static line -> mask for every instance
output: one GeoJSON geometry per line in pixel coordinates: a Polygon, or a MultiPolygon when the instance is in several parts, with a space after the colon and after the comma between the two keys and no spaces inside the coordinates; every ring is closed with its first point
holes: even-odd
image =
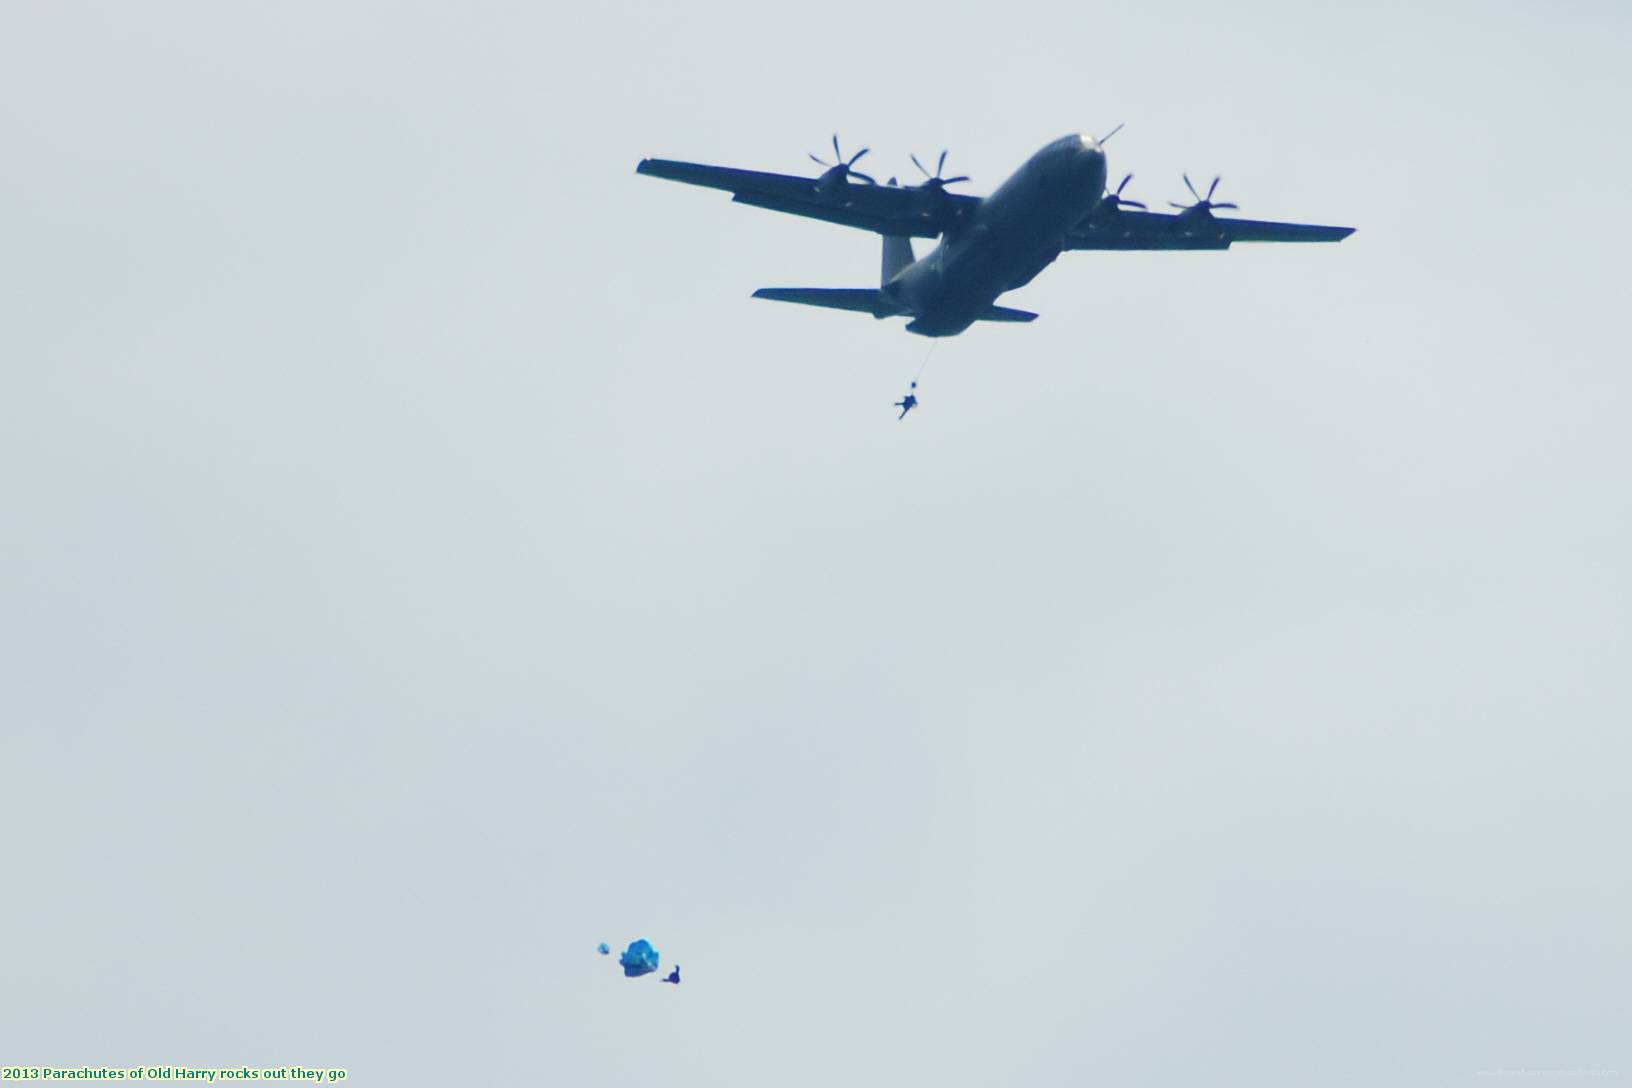
{"type": "Polygon", "coordinates": [[[915,388],[921,379],[924,372],[940,341],[936,340],[931,343],[931,345],[912,383],[915,388]]]}

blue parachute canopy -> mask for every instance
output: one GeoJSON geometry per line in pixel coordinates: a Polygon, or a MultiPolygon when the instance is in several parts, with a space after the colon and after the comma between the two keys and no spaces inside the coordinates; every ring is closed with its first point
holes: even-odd
{"type": "Polygon", "coordinates": [[[659,968],[660,957],[658,952],[646,939],[639,939],[632,942],[621,955],[619,961],[626,977],[637,977],[654,972],[659,968]]]}
{"type": "Polygon", "coordinates": [[[601,942],[597,947],[597,951],[602,955],[607,955],[610,951],[610,946],[605,942],[601,942]]]}

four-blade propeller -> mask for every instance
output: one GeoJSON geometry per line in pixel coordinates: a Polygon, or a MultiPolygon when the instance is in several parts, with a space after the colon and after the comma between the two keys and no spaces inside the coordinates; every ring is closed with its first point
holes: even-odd
{"type": "Polygon", "coordinates": [[[1195,203],[1188,205],[1170,202],[1171,206],[1187,211],[1199,211],[1204,214],[1208,213],[1214,209],[1236,209],[1239,205],[1229,202],[1214,202],[1212,199],[1222,178],[1215,176],[1205,198],[1199,194],[1186,173],[1183,177],[1188,189],[1195,199],[1195,203]]]}
{"type": "Polygon", "coordinates": [[[962,175],[950,178],[944,178],[942,174],[948,151],[944,149],[940,154],[936,170],[933,174],[920,162],[915,154],[910,155],[911,160],[924,176],[926,180],[915,188],[940,191],[950,184],[965,182],[970,180],[969,176],[962,175]]]}
{"type": "Polygon", "coordinates": [[[865,147],[846,160],[841,152],[838,138],[836,132],[831,138],[836,162],[829,163],[812,153],[808,156],[817,164],[827,168],[830,173],[837,171],[835,176],[844,178],[855,177],[869,184],[877,184],[872,177],[853,169],[855,163],[868,153],[870,149],[865,147]]]}

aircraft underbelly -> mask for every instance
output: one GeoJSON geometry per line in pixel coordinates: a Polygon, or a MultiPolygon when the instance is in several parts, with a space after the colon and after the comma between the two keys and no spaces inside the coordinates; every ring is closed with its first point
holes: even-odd
{"type": "Polygon", "coordinates": [[[956,335],[990,310],[1001,293],[1027,284],[1061,254],[1065,234],[1097,201],[1103,186],[1102,159],[1097,174],[1084,175],[1051,158],[1046,148],[984,201],[974,222],[966,230],[948,237],[912,271],[909,293],[916,319],[908,329],[930,335],[956,335]]]}
{"type": "Polygon", "coordinates": [[[937,289],[923,310],[939,325],[970,324],[1004,292],[1026,284],[1060,254],[1061,237],[1048,222],[1034,220],[972,231],[973,236],[953,244],[943,260],[937,289]]]}

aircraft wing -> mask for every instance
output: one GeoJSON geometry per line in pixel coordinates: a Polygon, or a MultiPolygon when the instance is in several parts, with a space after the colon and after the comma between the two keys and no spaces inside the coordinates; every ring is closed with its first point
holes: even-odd
{"type": "Polygon", "coordinates": [[[1220,218],[1203,211],[1171,214],[1113,208],[1093,215],[1066,235],[1064,248],[1068,250],[1222,250],[1237,242],[1337,242],[1353,233],[1354,228],[1220,218]]]}
{"type": "Polygon", "coordinates": [[[802,216],[892,236],[936,238],[972,212],[979,198],[920,188],[870,184],[838,178],[831,186],[818,187],[819,179],[651,158],[639,162],[637,173],[732,192],[734,202],[802,216]]]}

